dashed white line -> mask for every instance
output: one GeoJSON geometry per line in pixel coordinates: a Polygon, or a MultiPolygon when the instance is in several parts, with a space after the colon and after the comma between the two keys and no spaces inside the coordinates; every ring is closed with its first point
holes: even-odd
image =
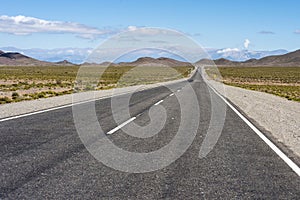
{"type": "Polygon", "coordinates": [[[207,85],[228,105],[246,124],[268,145],[286,164],[299,176],[300,176],[300,170],[299,166],[295,163],[286,155],[270,140],[257,128],[245,117],[230,103],[220,94],[211,86],[208,83],[207,85]]]}
{"type": "Polygon", "coordinates": [[[116,127],[108,132],[106,133],[109,135],[114,133],[123,127],[136,119],[136,117],[133,117],[128,120],[124,122],[120,125],[116,127]]]}
{"type": "Polygon", "coordinates": [[[178,89],[177,92],[180,92],[182,90],[178,89]]]}
{"type": "MultiPolygon", "coordinates": [[[[106,133],[108,135],[110,135],[114,133],[123,127],[136,119],[138,117],[133,117],[128,120],[124,122],[118,126],[106,133]]],[[[158,102],[154,104],[156,106],[163,102],[165,100],[162,100],[158,101],[158,102]]],[[[141,113],[137,115],[138,116],[142,115],[141,114],[141,113]]]]}
{"type": "Polygon", "coordinates": [[[156,106],[163,102],[163,100],[162,100],[158,101],[158,102],[154,104],[156,106]]]}
{"type": "Polygon", "coordinates": [[[168,96],[173,96],[175,94],[173,93],[168,96]]]}

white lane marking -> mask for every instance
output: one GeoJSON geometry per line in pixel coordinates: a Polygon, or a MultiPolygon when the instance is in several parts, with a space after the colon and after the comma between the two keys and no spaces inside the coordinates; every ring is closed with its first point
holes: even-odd
{"type": "Polygon", "coordinates": [[[158,102],[154,104],[156,106],[163,102],[163,100],[162,100],[158,101],[158,102]]]}
{"type": "Polygon", "coordinates": [[[168,96],[173,96],[175,94],[173,93],[168,96]]]}
{"type": "Polygon", "coordinates": [[[300,176],[300,170],[299,166],[295,163],[286,155],[271,141],[257,128],[245,117],[230,103],[220,94],[213,88],[208,83],[207,85],[228,105],[246,124],[268,145],[286,164],[299,176],[300,176]]]}
{"type": "Polygon", "coordinates": [[[120,125],[116,127],[108,132],[107,133],[108,135],[112,134],[120,129],[129,123],[135,120],[136,118],[137,117],[133,117],[128,120],[124,122],[120,125]]]}
{"type": "Polygon", "coordinates": [[[180,89],[178,89],[177,92],[180,92],[180,89]]]}
{"type": "Polygon", "coordinates": [[[64,108],[70,107],[76,105],[78,105],[91,102],[100,100],[108,98],[110,98],[123,95],[133,93],[131,92],[126,92],[115,95],[100,97],[100,98],[88,100],[75,103],[68,104],[51,108],[46,109],[32,112],[18,115],[1,119],[0,118],[0,122],[8,121],[9,120],[16,119],[24,117],[33,115],[47,112],[64,108]]]}
{"type": "MultiPolygon", "coordinates": [[[[110,98],[123,95],[132,93],[132,91],[130,92],[126,92],[115,95],[110,96],[106,96],[95,99],[83,101],[75,103],[72,103],[60,106],[55,107],[42,110],[31,112],[23,114],[21,114],[14,116],[4,118],[0,119],[0,122],[8,121],[9,120],[16,119],[24,117],[33,115],[42,113],[47,112],[64,108],[73,106],[74,105],[78,105],[86,103],[100,100],[108,98],[110,98]]],[[[153,89],[151,88],[146,88],[138,91],[143,91],[149,89],[153,89]]],[[[174,83],[169,83],[165,85],[170,85],[174,83]]],[[[197,71],[194,72],[194,73],[195,74],[197,71]]],[[[155,88],[157,88],[156,87],[152,87],[155,88]]],[[[158,87],[160,86],[156,86],[158,87]]]]}

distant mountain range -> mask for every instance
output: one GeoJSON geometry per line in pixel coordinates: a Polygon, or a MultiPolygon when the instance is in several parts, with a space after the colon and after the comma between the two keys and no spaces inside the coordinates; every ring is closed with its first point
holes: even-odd
{"type": "Polygon", "coordinates": [[[17,52],[5,52],[0,50],[0,65],[9,66],[41,66],[58,65],[62,65],[64,66],[69,65],[73,65],[75,64],[68,62],[70,61],[65,60],[58,62],[53,62],[41,61],[30,57],[17,52]]]}
{"type": "MultiPolygon", "coordinates": [[[[268,56],[258,59],[253,58],[245,61],[234,61],[223,58],[213,60],[207,59],[202,59],[196,62],[196,64],[203,65],[210,65],[214,63],[221,66],[227,65],[228,66],[300,66],[300,50],[295,51],[281,55],[276,55],[268,56]]],[[[15,65],[19,66],[24,65],[38,66],[53,65],[59,65],[70,66],[75,64],[66,60],[55,62],[42,61],[37,59],[35,59],[17,52],[8,52],[0,51],[0,65],[15,65]]],[[[147,57],[142,57],[132,62],[107,63],[102,63],[102,65],[106,65],[111,64],[117,66],[141,66],[145,65],[150,66],[186,66],[191,64],[186,62],[180,61],[170,58],[161,57],[157,58],[147,57]]]]}
{"type": "Polygon", "coordinates": [[[244,61],[241,62],[228,60],[223,58],[214,60],[204,59],[203,59],[195,63],[197,64],[201,64],[203,65],[212,63],[212,60],[216,65],[221,66],[300,66],[300,50],[299,50],[281,55],[279,55],[268,56],[258,59],[251,59],[244,61]]]}
{"type": "MultiPolygon", "coordinates": [[[[61,61],[57,62],[53,62],[41,61],[22,54],[17,52],[5,52],[0,50],[0,65],[5,66],[47,66],[54,65],[69,66],[76,65],[66,60],[61,61]]],[[[141,66],[145,65],[150,66],[172,66],[170,67],[179,66],[188,66],[192,64],[185,62],[184,62],[169,58],[165,58],[161,57],[162,58],[141,57],[143,58],[138,58],[136,61],[130,62],[111,63],[107,62],[99,64],[101,65],[126,66],[141,66]]],[[[83,63],[87,65],[91,63],[83,63]]]]}
{"type": "Polygon", "coordinates": [[[218,59],[222,58],[233,61],[245,61],[251,59],[259,59],[267,56],[276,55],[282,55],[288,53],[288,51],[283,49],[276,50],[272,51],[254,51],[244,50],[240,50],[236,48],[230,49],[232,48],[227,48],[225,49],[207,49],[207,51],[211,58],[215,60],[218,59]]]}
{"type": "MultiPolygon", "coordinates": [[[[92,48],[68,48],[46,49],[39,49],[35,48],[31,49],[20,49],[13,47],[2,47],[0,49],[6,52],[18,52],[36,59],[45,61],[50,62],[58,62],[62,60],[67,60],[73,63],[80,64],[84,62],[93,50],[92,48]]],[[[222,58],[233,61],[245,61],[251,59],[259,59],[267,56],[274,55],[280,55],[288,53],[288,51],[281,49],[273,51],[257,51],[241,50],[236,48],[232,48],[218,49],[207,48],[205,49],[211,58],[215,60],[222,58]]],[[[124,62],[129,62],[135,60],[140,57],[144,55],[138,55],[131,57],[124,62]]],[[[153,53],[146,56],[157,58],[163,56],[158,54],[153,53]]],[[[174,59],[178,58],[172,57],[174,59]]]]}
{"type": "Polygon", "coordinates": [[[67,48],[47,49],[40,49],[36,48],[30,49],[21,49],[13,47],[2,47],[1,50],[7,52],[18,52],[36,59],[45,61],[50,62],[59,62],[63,60],[68,60],[69,62],[79,64],[84,62],[89,54],[91,53],[93,49],[91,48],[67,48]]]}
{"type": "Polygon", "coordinates": [[[124,66],[167,66],[171,67],[182,66],[192,66],[192,64],[191,63],[179,61],[171,58],[159,57],[161,58],[144,57],[140,57],[142,58],[138,58],[136,61],[130,62],[121,62],[113,65],[124,66]]]}

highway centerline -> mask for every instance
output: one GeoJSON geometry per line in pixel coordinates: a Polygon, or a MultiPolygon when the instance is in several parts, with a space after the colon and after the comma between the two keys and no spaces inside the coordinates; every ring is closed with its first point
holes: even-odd
{"type": "Polygon", "coordinates": [[[128,120],[124,122],[120,125],[116,127],[108,132],[106,133],[109,135],[114,133],[123,127],[136,119],[136,117],[133,117],[128,120]]]}
{"type": "MultiPolygon", "coordinates": [[[[139,117],[141,114],[141,113],[136,116],[136,117],[133,117],[128,120],[124,122],[120,125],[118,126],[106,133],[108,135],[110,135],[114,133],[123,127],[136,119],[138,115],[139,117]]],[[[163,102],[165,100],[162,100],[158,101],[158,102],[154,104],[156,106],[163,102]]],[[[172,93],[174,95],[169,95],[171,96],[175,95],[172,93]]]]}
{"type": "MultiPolygon", "coordinates": [[[[133,117],[128,120],[124,122],[120,125],[114,128],[105,134],[110,135],[114,133],[126,125],[133,121],[139,116],[143,113],[139,113],[136,117],[133,117]]],[[[156,106],[163,102],[165,100],[162,100],[158,101],[158,102],[154,104],[156,106]]],[[[168,96],[172,96],[175,94],[173,93],[168,96]]]]}
{"type": "Polygon", "coordinates": [[[158,101],[158,102],[154,104],[156,106],[163,102],[163,100],[162,100],[158,101]]]}

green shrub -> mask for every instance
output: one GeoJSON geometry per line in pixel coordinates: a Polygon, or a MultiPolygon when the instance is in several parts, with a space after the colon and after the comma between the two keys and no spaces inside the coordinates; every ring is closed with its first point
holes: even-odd
{"type": "Polygon", "coordinates": [[[17,92],[13,92],[12,95],[12,99],[14,99],[14,100],[18,98],[20,96],[17,92]]]}
{"type": "Polygon", "coordinates": [[[11,103],[12,101],[10,98],[6,97],[1,97],[0,100],[0,104],[11,103]]]}
{"type": "Polygon", "coordinates": [[[43,92],[39,92],[41,93],[38,93],[38,98],[45,98],[46,96],[47,95],[43,92]]]}
{"type": "Polygon", "coordinates": [[[56,84],[61,85],[62,83],[62,81],[60,80],[56,80],[56,84]]]}

